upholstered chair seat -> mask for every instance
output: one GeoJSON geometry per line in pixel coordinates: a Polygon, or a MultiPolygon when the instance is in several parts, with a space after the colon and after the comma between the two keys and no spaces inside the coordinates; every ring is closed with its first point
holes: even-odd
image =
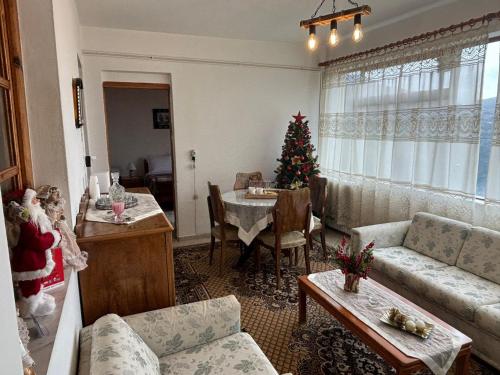
{"type": "MultiPolygon", "coordinates": [[[[281,236],[281,248],[285,249],[297,247],[305,245],[306,241],[304,234],[298,231],[294,231],[290,232],[284,233],[281,236]]],[[[271,231],[262,231],[257,238],[264,245],[272,248],[275,244],[275,234],[271,231]]]]}
{"type": "MultiPolygon", "coordinates": [[[[226,223],[224,224],[225,240],[228,241],[237,241],[239,240],[238,235],[238,228],[230,224],[226,223]]],[[[211,230],[212,235],[216,238],[220,240],[222,235],[222,229],[220,225],[215,225],[211,230]]]]}

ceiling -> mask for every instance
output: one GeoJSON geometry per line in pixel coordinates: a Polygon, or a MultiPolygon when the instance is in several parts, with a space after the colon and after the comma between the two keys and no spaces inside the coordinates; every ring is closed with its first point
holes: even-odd
{"type": "MultiPolygon", "coordinates": [[[[306,31],[298,28],[299,20],[309,18],[319,4],[321,0],[76,0],[81,24],[87,26],[91,26],[205,36],[232,38],[250,40],[300,42],[304,40],[306,31]]],[[[424,10],[454,0],[366,0],[361,3],[372,7],[372,15],[363,19],[364,27],[374,28],[389,22],[413,16],[424,10]]],[[[318,15],[330,13],[332,8],[332,0],[326,0],[318,15]]],[[[336,5],[338,10],[352,7],[347,0],[336,0],[336,5]]],[[[339,32],[350,32],[351,25],[343,24],[339,26],[339,32]]]]}

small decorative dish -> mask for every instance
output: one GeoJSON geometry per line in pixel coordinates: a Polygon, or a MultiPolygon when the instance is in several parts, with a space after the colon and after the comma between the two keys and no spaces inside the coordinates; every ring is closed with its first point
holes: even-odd
{"type": "MultiPolygon", "coordinates": [[[[96,209],[103,210],[111,210],[112,208],[111,200],[109,197],[105,196],[100,198],[96,200],[95,205],[96,209]]],[[[137,206],[138,202],[137,198],[132,195],[128,194],[125,197],[125,209],[137,206]]]]}
{"type": "Polygon", "coordinates": [[[399,329],[413,334],[424,339],[428,338],[430,334],[434,327],[434,325],[430,323],[412,317],[401,313],[397,308],[392,308],[385,312],[380,318],[381,321],[399,329]]]}

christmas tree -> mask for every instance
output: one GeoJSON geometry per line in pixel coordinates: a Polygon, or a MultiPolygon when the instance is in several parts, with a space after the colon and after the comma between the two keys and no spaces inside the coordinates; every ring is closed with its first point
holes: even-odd
{"type": "Polygon", "coordinates": [[[315,149],[310,141],[311,137],[308,125],[308,121],[302,122],[306,116],[302,116],[299,110],[298,115],[292,116],[296,121],[290,121],[282,150],[281,158],[276,160],[281,163],[276,170],[277,176],[276,180],[279,188],[294,189],[307,186],[310,177],[319,173],[317,160],[317,156],[312,157],[315,149]]]}

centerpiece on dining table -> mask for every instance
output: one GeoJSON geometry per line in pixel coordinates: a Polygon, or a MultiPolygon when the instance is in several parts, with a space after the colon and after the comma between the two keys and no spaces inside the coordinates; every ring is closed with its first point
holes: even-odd
{"type": "Polygon", "coordinates": [[[370,266],[374,259],[373,253],[374,245],[373,241],[366,245],[360,253],[356,254],[351,251],[349,251],[347,238],[343,237],[337,250],[334,255],[336,264],[338,264],[342,272],[345,276],[344,290],[350,292],[358,293],[359,289],[359,284],[360,278],[366,279],[371,268],[370,266]]]}
{"type": "Polygon", "coordinates": [[[248,188],[244,198],[249,199],[276,199],[279,193],[273,188],[273,184],[271,181],[257,180],[250,180],[248,188]]]}

